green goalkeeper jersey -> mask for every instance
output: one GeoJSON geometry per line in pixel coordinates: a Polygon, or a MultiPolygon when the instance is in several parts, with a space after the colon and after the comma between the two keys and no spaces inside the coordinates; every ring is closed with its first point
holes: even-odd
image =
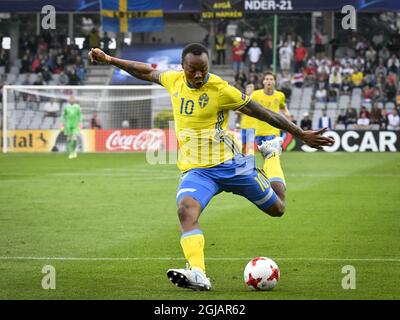
{"type": "Polygon", "coordinates": [[[79,126],[82,121],[81,109],[79,104],[72,104],[67,103],[64,108],[61,120],[65,127],[66,128],[79,128],[79,126]]]}

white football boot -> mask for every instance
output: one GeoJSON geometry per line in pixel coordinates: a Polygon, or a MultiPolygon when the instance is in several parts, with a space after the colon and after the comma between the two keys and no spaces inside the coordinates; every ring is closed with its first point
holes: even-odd
{"type": "Polygon", "coordinates": [[[189,269],[187,265],[186,269],[170,269],[167,271],[167,275],[170,281],[174,284],[179,287],[191,289],[195,291],[211,291],[211,282],[202,271],[195,269],[189,269]]]}
{"type": "Polygon", "coordinates": [[[258,147],[259,150],[265,159],[268,159],[274,156],[279,155],[282,153],[282,147],[283,141],[282,137],[277,137],[271,140],[264,140],[258,147]]]}

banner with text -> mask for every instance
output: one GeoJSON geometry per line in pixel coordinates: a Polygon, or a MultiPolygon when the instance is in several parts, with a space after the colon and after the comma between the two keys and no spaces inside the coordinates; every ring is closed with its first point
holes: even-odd
{"type": "MultiPolygon", "coordinates": [[[[63,132],[59,130],[9,130],[7,136],[7,147],[8,152],[66,152],[67,146],[67,139],[63,132]]],[[[95,152],[95,138],[94,130],[82,130],[78,138],[78,151],[83,152],[95,152]]],[[[3,147],[3,138],[1,133],[1,151],[3,147]]]]}
{"type": "MultiPolygon", "coordinates": [[[[324,147],[324,152],[335,152],[339,151],[346,152],[400,152],[400,132],[392,131],[357,131],[349,130],[347,131],[327,131],[324,135],[335,139],[334,145],[330,147],[324,147]]],[[[315,152],[317,150],[306,145],[300,140],[295,138],[289,134],[284,137],[284,149],[287,151],[296,151],[315,152]]]]}

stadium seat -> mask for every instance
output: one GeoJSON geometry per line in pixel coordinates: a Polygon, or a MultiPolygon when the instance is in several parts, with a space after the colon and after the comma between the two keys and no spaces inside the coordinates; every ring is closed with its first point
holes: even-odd
{"type": "Polygon", "coordinates": [[[16,80],[17,79],[15,74],[9,73],[8,73],[6,77],[6,84],[11,85],[15,84],[16,80]]]}

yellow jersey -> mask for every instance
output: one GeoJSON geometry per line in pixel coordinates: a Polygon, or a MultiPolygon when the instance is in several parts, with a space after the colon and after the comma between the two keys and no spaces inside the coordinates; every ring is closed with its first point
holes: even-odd
{"type": "Polygon", "coordinates": [[[194,88],[187,82],[183,71],[167,71],[160,74],[160,83],[166,88],[170,95],[172,104],[175,124],[175,129],[179,147],[177,164],[179,169],[184,172],[194,168],[207,168],[215,166],[231,159],[237,154],[241,154],[241,147],[232,133],[227,132],[228,124],[228,114],[229,110],[238,110],[245,106],[250,100],[249,97],[230,85],[219,77],[213,74],[209,74],[205,79],[202,87],[198,89],[194,88]]]}
{"type": "Polygon", "coordinates": [[[251,117],[247,115],[242,113],[241,118],[241,128],[243,129],[247,129],[254,128],[256,127],[256,123],[257,119],[253,117],[251,117]]]}
{"type": "MultiPolygon", "coordinates": [[[[252,93],[251,98],[266,108],[271,110],[279,114],[280,109],[285,109],[285,95],[281,92],[275,89],[274,92],[271,96],[266,94],[263,89],[259,89],[261,90],[256,90],[252,93]]],[[[256,136],[264,136],[275,135],[280,136],[280,129],[276,128],[265,122],[257,119],[255,119],[256,124],[255,125],[256,132],[256,136]]]]}

